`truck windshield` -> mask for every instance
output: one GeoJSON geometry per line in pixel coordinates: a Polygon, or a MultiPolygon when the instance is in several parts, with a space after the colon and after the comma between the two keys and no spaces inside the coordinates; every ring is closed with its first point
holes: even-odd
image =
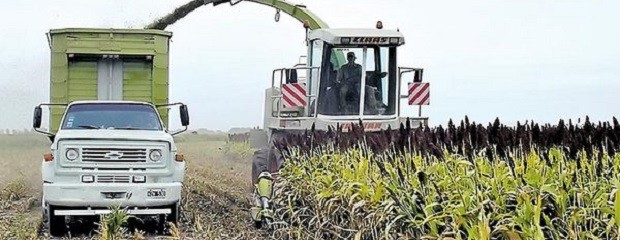
{"type": "Polygon", "coordinates": [[[62,129],[115,129],[138,130],[161,130],[162,128],[157,112],[152,106],[139,104],[77,104],[69,107],[62,125],[62,129]]]}

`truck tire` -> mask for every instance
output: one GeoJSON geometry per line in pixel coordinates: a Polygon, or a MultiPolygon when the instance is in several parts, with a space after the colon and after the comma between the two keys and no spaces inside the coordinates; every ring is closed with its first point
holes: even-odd
{"type": "Polygon", "coordinates": [[[171,213],[166,215],[166,214],[159,215],[158,228],[157,230],[159,234],[164,234],[168,228],[168,223],[173,223],[178,228],[180,227],[178,226],[179,220],[179,215],[180,205],[181,204],[178,203],[171,205],[168,207],[171,209],[171,213]]]}
{"type": "Polygon", "coordinates": [[[262,227],[262,225],[263,221],[253,221],[254,223],[254,227],[257,229],[261,229],[262,227]]]}
{"type": "Polygon", "coordinates": [[[166,221],[174,224],[178,227],[180,212],[180,205],[181,204],[177,203],[171,206],[171,214],[168,214],[166,218],[166,221]]]}
{"type": "Polygon", "coordinates": [[[54,215],[55,206],[49,205],[47,209],[46,216],[45,220],[46,219],[48,231],[51,236],[56,237],[60,237],[64,236],[67,232],[67,228],[65,220],[65,216],[58,216],[54,215]]]}

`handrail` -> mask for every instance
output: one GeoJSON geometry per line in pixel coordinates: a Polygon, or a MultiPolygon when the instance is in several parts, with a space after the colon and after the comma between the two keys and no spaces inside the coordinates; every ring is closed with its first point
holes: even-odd
{"type": "MultiPolygon", "coordinates": [[[[275,84],[275,76],[276,72],[282,72],[288,70],[311,70],[315,69],[319,70],[321,68],[319,67],[307,67],[309,66],[297,67],[295,66],[291,68],[282,68],[276,69],[272,71],[272,88],[275,84]]],[[[282,80],[283,74],[280,74],[282,80]]],[[[282,87],[282,82],[280,83],[280,87],[282,87]]]]}
{"type": "MultiPolygon", "coordinates": [[[[280,78],[279,89],[282,89],[284,83],[283,83],[285,71],[290,70],[308,70],[312,71],[313,70],[318,70],[320,74],[320,67],[298,66],[298,64],[291,68],[282,68],[276,69],[272,71],[272,83],[271,87],[274,88],[276,85],[275,81],[276,77],[276,73],[280,72],[280,78]]],[[[306,98],[308,102],[308,109],[312,99],[317,99],[319,96],[310,94],[312,89],[310,85],[306,94],[306,98]]],[[[280,94],[276,96],[272,96],[272,106],[275,101],[284,97],[281,91],[280,94]]],[[[279,103],[276,105],[277,109],[277,116],[280,117],[281,115],[281,108],[279,103]]],[[[314,112],[316,113],[319,104],[315,104],[313,113],[314,112]]],[[[316,81],[319,81],[317,77],[316,81]]]]}
{"type": "MultiPolygon", "coordinates": [[[[421,75],[422,73],[423,75],[423,68],[400,67],[399,67],[398,68],[399,75],[398,78],[398,95],[401,97],[399,98],[398,111],[397,109],[399,116],[401,113],[401,102],[400,101],[409,97],[408,95],[403,95],[401,94],[402,88],[402,80],[403,82],[402,76],[407,73],[419,71],[421,75]]],[[[418,111],[418,117],[421,117],[422,113],[422,106],[419,106],[418,111]]],[[[420,79],[422,79],[422,76],[420,76],[420,79]]]]}

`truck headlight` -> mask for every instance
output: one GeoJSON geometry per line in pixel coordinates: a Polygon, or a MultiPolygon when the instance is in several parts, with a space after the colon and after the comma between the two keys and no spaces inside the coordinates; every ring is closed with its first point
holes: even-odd
{"type": "Polygon", "coordinates": [[[65,153],[67,159],[70,161],[74,161],[75,160],[79,157],[79,153],[77,149],[71,148],[69,149],[67,149],[66,154],[65,153]]]}
{"type": "Polygon", "coordinates": [[[153,151],[152,149],[149,155],[150,160],[156,162],[160,161],[162,157],[162,154],[160,150],[154,149],[153,151]]]}

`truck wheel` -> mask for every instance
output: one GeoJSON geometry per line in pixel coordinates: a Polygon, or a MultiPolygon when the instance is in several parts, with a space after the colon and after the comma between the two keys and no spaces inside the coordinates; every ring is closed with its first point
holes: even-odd
{"type": "Polygon", "coordinates": [[[177,203],[171,206],[171,214],[168,214],[165,221],[173,223],[178,226],[179,219],[180,213],[179,215],[180,209],[180,205],[181,204],[177,203]]]}
{"type": "Polygon", "coordinates": [[[171,213],[166,215],[166,214],[159,215],[159,220],[158,225],[159,223],[158,229],[158,233],[163,235],[166,231],[169,222],[175,224],[176,227],[179,228],[178,224],[179,220],[179,210],[180,208],[179,203],[169,206],[171,209],[171,213]]]}
{"type": "Polygon", "coordinates": [[[50,234],[52,236],[56,237],[60,237],[64,236],[67,232],[67,227],[65,221],[65,216],[58,216],[54,215],[54,211],[55,209],[51,204],[48,208],[46,215],[47,227],[50,234]]]}
{"type": "Polygon", "coordinates": [[[254,220],[254,227],[257,229],[261,229],[262,227],[262,225],[263,221],[258,221],[254,220]]]}

